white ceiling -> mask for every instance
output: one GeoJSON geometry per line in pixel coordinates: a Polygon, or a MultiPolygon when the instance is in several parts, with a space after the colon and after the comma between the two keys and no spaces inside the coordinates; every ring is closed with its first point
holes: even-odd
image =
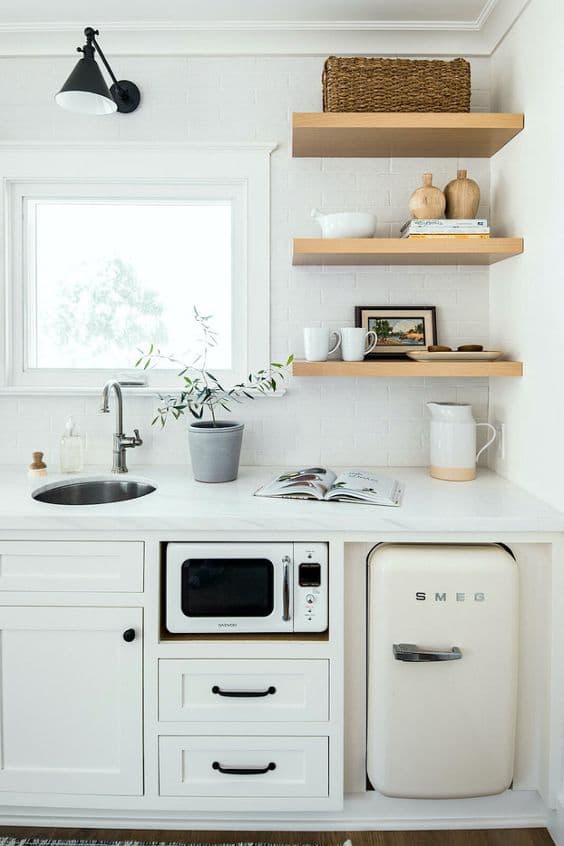
{"type": "Polygon", "coordinates": [[[321,55],[333,52],[373,54],[489,54],[530,0],[204,0],[168,0],[158,3],[153,0],[30,0],[3,0],[0,4],[0,55],[61,54],[72,50],[85,25],[92,25],[104,32],[106,43],[110,39],[113,53],[139,54],[154,53],[279,53],[321,55]]]}

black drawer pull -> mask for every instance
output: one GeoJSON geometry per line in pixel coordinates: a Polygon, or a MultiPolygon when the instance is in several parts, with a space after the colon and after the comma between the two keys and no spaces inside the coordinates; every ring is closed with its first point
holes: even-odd
{"type": "Polygon", "coordinates": [[[212,765],[213,769],[218,771],[223,774],[244,775],[261,775],[276,769],[276,763],[271,762],[263,768],[250,768],[228,767],[223,767],[219,762],[214,761],[212,765]]]}
{"type": "Polygon", "coordinates": [[[223,697],[242,698],[256,698],[265,697],[269,695],[274,695],[276,692],[274,685],[263,691],[232,691],[222,690],[219,686],[215,685],[212,688],[212,693],[223,697]]]}

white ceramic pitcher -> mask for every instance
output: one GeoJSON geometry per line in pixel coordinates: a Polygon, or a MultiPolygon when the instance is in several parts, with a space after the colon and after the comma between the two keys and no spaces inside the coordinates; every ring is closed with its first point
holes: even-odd
{"type": "Polygon", "coordinates": [[[476,476],[476,463],[481,454],[495,441],[496,429],[490,423],[476,423],[473,417],[471,406],[467,404],[428,402],[427,406],[431,413],[430,452],[430,473],[432,477],[445,480],[456,481],[473,480],[476,476]],[[476,435],[478,426],[485,426],[493,433],[490,439],[476,454],[476,435]]]}

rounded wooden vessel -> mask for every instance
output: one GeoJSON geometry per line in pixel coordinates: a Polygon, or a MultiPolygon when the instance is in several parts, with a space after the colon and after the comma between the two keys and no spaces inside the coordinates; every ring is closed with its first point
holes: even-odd
{"type": "Polygon", "coordinates": [[[480,190],[478,185],[474,180],[467,178],[467,169],[459,169],[457,172],[457,178],[449,182],[445,188],[444,193],[446,200],[446,219],[474,219],[478,210],[480,199],[480,190]]]}
{"type": "Polygon", "coordinates": [[[413,217],[417,219],[438,219],[444,216],[446,201],[443,192],[438,188],[432,185],[432,173],[425,173],[423,176],[423,185],[414,192],[411,197],[409,203],[409,209],[413,217]]]}

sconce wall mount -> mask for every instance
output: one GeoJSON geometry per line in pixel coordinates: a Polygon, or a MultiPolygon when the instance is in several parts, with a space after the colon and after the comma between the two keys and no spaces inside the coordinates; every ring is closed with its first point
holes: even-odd
{"type": "Polygon", "coordinates": [[[83,47],[77,47],[77,51],[83,54],[61,89],[55,97],[56,101],[61,107],[71,111],[86,114],[110,114],[117,111],[121,113],[131,113],[138,107],[141,98],[139,88],[133,82],[126,80],[118,81],[96,39],[99,31],[87,26],[84,32],[87,41],[83,47]],[[97,52],[112,81],[112,85],[109,89],[94,57],[97,52]]]}

